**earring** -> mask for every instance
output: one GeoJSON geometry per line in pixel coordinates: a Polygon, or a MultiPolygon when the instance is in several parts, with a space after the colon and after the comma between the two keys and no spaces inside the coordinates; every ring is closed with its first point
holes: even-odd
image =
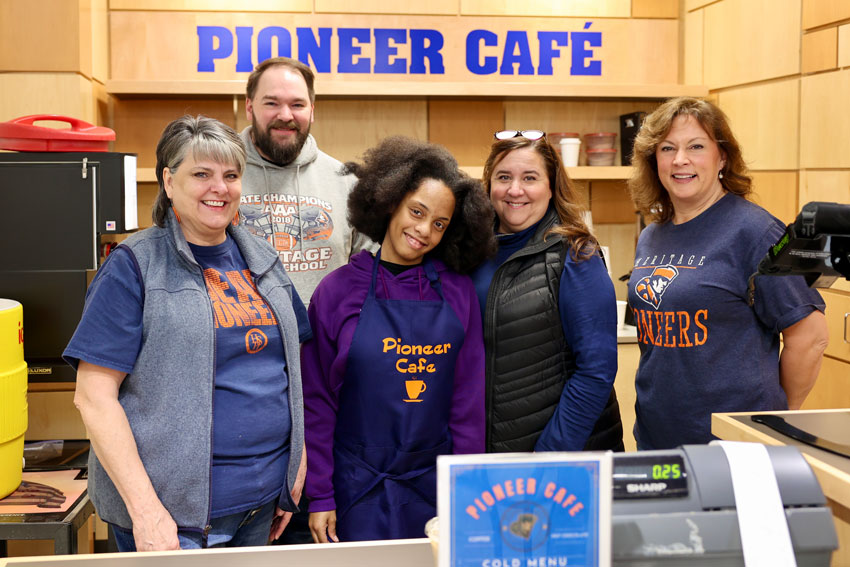
{"type": "Polygon", "coordinates": [[[722,180],[724,176],[723,175],[722,171],[719,171],[718,175],[718,179],[721,179],[722,180]]]}
{"type": "Polygon", "coordinates": [[[239,211],[237,210],[235,215],[232,221],[232,225],[234,226],[238,226],[239,222],[239,211]]]}

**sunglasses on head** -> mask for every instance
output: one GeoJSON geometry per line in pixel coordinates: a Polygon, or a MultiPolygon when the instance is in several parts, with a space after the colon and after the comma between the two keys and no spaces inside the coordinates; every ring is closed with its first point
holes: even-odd
{"type": "Polygon", "coordinates": [[[504,140],[516,137],[523,137],[529,140],[537,140],[546,136],[546,133],[540,130],[503,130],[495,132],[494,137],[498,140],[504,140]]]}

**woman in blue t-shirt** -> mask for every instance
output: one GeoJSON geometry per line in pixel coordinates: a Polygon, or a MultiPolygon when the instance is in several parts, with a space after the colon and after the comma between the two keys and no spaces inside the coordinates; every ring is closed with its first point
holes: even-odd
{"type": "Polygon", "coordinates": [[[305,339],[310,336],[305,309],[270,245],[237,224],[245,150],[235,131],[211,118],[185,116],[167,125],[156,149],[159,192],[153,210],[154,226],[129,237],[106,258],[87,292],[84,314],[63,356],[78,369],[75,401],[90,435],[89,492],[99,515],[113,526],[119,551],[259,545],[280,534],[299,499],[304,480],[303,419],[299,359],[299,326],[305,339]]]}
{"type": "Polygon", "coordinates": [[[754,305],[747,302],[748,280],[768,250],[783,234],[785,225],[762,208],[747,200],[753,189],[740,148],[721,109],[706,101],[682,96],[665,103],[647,117],[634,143],[633,162],[636,171],[629,185],[636,207],[651,224],[641,233],[629,286],[629,302],[637,327],[641,356],[636,378],[636,440],[639,449],[660,449],[711,441],[711,413],[724,412],[798,409],[815,382],[827,340],[823,299],[798,276],[757,278],[754,305]],[[785,343],[779,356],[780,335],[785,343]]]}

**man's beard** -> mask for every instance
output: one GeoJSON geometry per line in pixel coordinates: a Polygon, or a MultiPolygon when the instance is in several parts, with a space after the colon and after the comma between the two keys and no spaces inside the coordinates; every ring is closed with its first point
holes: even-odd
{"type": "Polygon", "coordinates": [[[307,125],[306,131],[302,131],[294,121],[286,122],[276,120],[270,123],[265,131],[258,126],[255,116],[252,120],[252,137],[257,150],[272,162],[279,165],[288,165],[298,156],[310,132],[310,124],[307,125]],[[295,129],[295,137],[288,143],[278,144],[271,137],[271,128],[290,128],[295,129]]]}

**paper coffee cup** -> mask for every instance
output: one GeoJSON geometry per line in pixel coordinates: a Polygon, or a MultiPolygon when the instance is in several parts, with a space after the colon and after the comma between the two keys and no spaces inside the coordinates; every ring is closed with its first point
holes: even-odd
{"type": "Polygon", "coordinates": [[[559,144],[563,162],[566,167],[574,167],[578,165],[581,142],[580,138],[562,138],[559,144]]]}
{"type": "Polygon", "coordinates": [[[617,300],[617,329],[622,330],[625,325],[625,315],[627,306],[627,302],[622,300],[617,300]]]}

